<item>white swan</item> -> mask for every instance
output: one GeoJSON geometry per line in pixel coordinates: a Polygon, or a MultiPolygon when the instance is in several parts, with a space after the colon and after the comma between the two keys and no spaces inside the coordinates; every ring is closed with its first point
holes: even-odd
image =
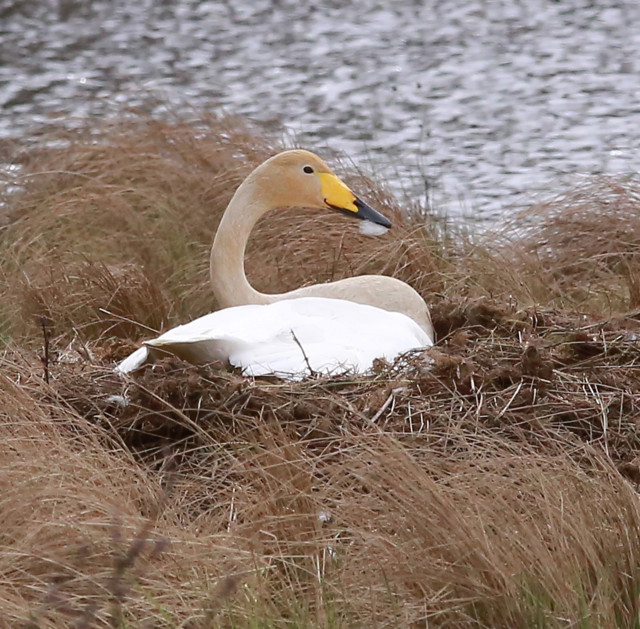
{"type": "Polygon", "coordinates": [[[244,271],[245,247],[252,229],[261,216],[271,210],[291,206],[337,210],[385,228],[391,227],[389,221],[355,196],[319,157],[307,151],[291,149],[272,157],[255,169],[238,188],[222,217],[211,251],[210,274],[215,296],[223,309],[172,329],[145,344],[116,367],[120,373],[129,373],[161,356],[172,354],[197,364],[221,360],[240,368],[245,375],[273,375],[296,378],[314,373],[367,372],[377,357],[391,360],[409,350],[430,347],[433,343],[433,330],[428,309],[420,295],[406,283],[386,276],[368,275],[305,287],[281,294],[262,294],[249,284],[244,271]]]}

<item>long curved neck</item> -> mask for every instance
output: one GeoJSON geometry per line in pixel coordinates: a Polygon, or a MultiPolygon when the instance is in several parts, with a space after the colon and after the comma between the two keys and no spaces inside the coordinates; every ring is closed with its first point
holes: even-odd
{"type": "MultiPolygon", "coordinates": [[[[253,288],[247,279],[244,268],[244,261],[246,246],[251,232],[258,220],[274,206],[274,200],[257,193],[265,185],[260,179],[259,171],[254,171],[241,185],[237,190],[224,213],[216,233],[210,255],[210,278],[214,294],[221,308],[252,304],[267,304],[286,299],[315,296],[341,298],[361,301],[356,294],[352,295],[353,288],[361,279],[352,278],[340,281],[303,287],[285,293],[265,294],[253,288]]],[[[372,301],[369,296],[364,302],[372,301]]]]}
{"type": "Polygon", "coordinates": [[[245,250],[251,231],[261,216],[271,209],[271,205],[259,200],[260,196],[255,193],[253,182],[248,178],[237,190],[224,213],[215,236],[210,258],[210,278],[213,290],[220,307],[224,308],[239,305],[271,303],[274,296],[266,295],[254,289],[247,280],[244,269],[245,250]]]}

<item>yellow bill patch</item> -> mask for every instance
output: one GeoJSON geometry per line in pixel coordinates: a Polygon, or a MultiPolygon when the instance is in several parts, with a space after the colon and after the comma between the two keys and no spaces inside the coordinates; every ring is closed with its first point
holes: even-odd
{"type": "Polygon", "coordinates": [[[351,211],[357,213],[358,209],[355,204],[356,197],[350,189],[335,175],[331,173],[315,172],[321,182],[324,201],[329,205],[335,208],[351,211]]]}

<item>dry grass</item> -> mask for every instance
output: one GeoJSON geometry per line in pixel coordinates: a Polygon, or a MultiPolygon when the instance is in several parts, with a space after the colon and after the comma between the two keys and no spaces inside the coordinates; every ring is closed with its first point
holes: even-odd
{"type": "Polygon", "coordinates": [[[437,239],[418,214],[402,216],[402,206],[360,173],[347,177],[363,196],[394,219],[397,227],[380,242],[363,238],[342,218],[287,211],[265,219],[251,244],[248,266],[253,282],[269,291],[365,271],[390,273],[411,281],[431,303],[438,339],[431,369],[417,355],[366,378],[316,379],[300,383],[244,379],[231,372],[164,361],[132,381],[114,376],[111,366],[148,333],[135,322],[158,329],[212,308],[206,274],[209,244],[223,208],[246,171],[277,148],[236,120],[204,117],[196,123],[158,123],[140,116],[86,135],[67,136],[65,146],[21,154],[20,193],[4,195],[12,220],[2,233],[2,323],[8,344],[0,361],[0,603],[4,625],[28,627],[637,627],[640,616],[640,457],[640,355],[637,289],[640,219],[635,182],[600,181],[530,211],[529,220],[486,240],[437,239]],[[41,357],[43,333],[51,337],[46,357],[41,357]]]}
{"type": "Polygon", "coordinates": [[[7,286],[3,301],[4,317],[13,335],[23,336],[32,314],[47,314],[63,330],[73,327],[87,338],[110,328],[114,321],[99,315],[98,308],[110,309],[115,315],[127,315],[155,329],[189,312],[203,312],[213,306],[208,285],[206,255],[217,223],[234,190],[250,169],[274,150],[238,122],[211,119],[213,139],[202,124],[176,126],[139,117],[107,127],[100,134],[92,130],[58,140],[64,147],[20,154],[24,169],[15,184],[23,188],[22,194],[8,196],[10,223],[5,232],[3,274],[7,286]]]}
{"type": "MultiPolygon", "coordinates": [[[[208,253],[218,222],[236,187],[252,168],[278,149],[245,127],[241,121],[207,116],[191,124],[164,123],[138,117],[96,130],[64,136],[61,147],[16,156],[24,163],[21,175],[11,184],[24,190],[5,199],[11,221],[3,237],[4,256],[0,271],[5,286],[0,314],[9,335],[24,340],[34,314],[49,316],[60,333],[72,329],[85,339],[102,332],[111,333],[124,315],[155,329],[210,311],[215,306],[208,282],[208,253]],[[100,307],[111,311],[115,318],[99,313],[100,307]]],[[[356,222],[308,210],[285,210],[261,220],[248,247],[247,274],[257,288],[271,292],[366,272],[392,273],[425,286],[425,290],[439,285],[433,258],[439,246],[405,216],[405,208],[365,177],[354,172],[345,178],[395,221],[394,236],[372,248],[372,239],[358,234],[356,222]],[[283,244],[282,230],[290,234],[283,244]]],[[[124,328],[133,339],[149,334],[143,328],[124,328]]]]}
{"type": "Polygon", "coordinates": [[[498,239],[492,234],[481,241],[477,251],[480,263],[472,268],[481,278],[481,283],[496,294],[511,294],[521,300],[563,308],[577,309],[595,314],[611,315],[628,309],[637,310],[640,306],[640,222],[638,211],[640,204],[640,182],[637,178],[603,177],[592,178],[580,186],[518,214],[503,228],[498,239]],[[491,277],[497,262],[503,264],[502,272],[491,277]],[[482,268],[488,256],[493,260],[486,270],[482,268]]]}

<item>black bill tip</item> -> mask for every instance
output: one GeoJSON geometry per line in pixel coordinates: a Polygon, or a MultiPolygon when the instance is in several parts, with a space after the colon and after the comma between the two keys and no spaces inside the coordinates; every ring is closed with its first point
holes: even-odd
{"type": "Polygon", "coordinates": [[[383,215],[372,208],[367,204],[358,198],[356,197],[354,204],[358,210],[355,215],[358,218],[369,221],[387,228],[391,228],[391,222],[383,215]]]}
{"type": "Polygon", "coordinates": [[[327,206],[348,216],[355,217],[360,219],[369,221],[373,223],[384,227],[388,229],[392,226],[391,222],[383,215],[372,208],[362,200],[356,197],[353,202],[356,210],[348,209],[331,204],[325,199],[327,206]]]}

